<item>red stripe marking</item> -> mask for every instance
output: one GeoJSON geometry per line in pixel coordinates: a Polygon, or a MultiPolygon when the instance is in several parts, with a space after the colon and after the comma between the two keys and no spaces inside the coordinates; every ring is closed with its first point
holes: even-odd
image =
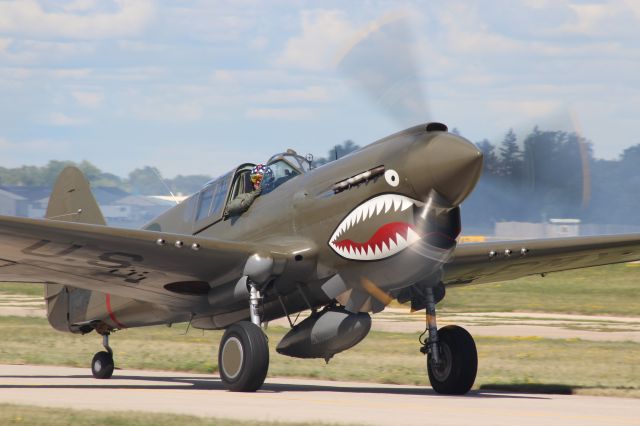
{"type": "Polygon", "coordinates": [[[112,309],[111,304],[111,298],[110,294],[106,294],[106,308],[110,318],[115,324],[118,328],[126,328],[126,326],[119,322],[116,317],[112,309]]]}

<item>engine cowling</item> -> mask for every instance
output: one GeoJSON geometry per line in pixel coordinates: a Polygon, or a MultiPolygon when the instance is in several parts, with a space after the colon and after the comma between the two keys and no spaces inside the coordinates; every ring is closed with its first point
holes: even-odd
{"type": "Polygon", "coordinates": [[[371,316],[367,313],[352,313],[341,307],[328,307],[322,311],[314,314],[297,325],[284,336],[276,348],[277,352],[284,355],[300,358],[323,358],[328,362],[334,355],[356,345],[367,335],[371,327],[371,316]]]}

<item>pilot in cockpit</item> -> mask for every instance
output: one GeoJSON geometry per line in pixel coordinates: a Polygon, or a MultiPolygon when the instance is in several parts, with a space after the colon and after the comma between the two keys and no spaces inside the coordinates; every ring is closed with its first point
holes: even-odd
{"type": "Polygon", "coordinates": [[[269,166],[262,164],[258,164],[252,169],[250,177],[253,185],[254,191],[261,191],[271,185],[273,181],[273,172],[269,166]]]}
{"type": "Polygon", "coordinates": [[[311,159],[306,158],[299,156],[294,150],[287,150],[287,152],[272,156],[266,164],[259,164],[250,169],[242,169],[236,177],[237,185],[232,189],[233,199],[228,203],[224,213],[225,219],[231,216],[238,216],[247,211],[258,196],[267,194],[274,190],[291,179],[303,173],[308,172],[311,168],[311,159]]]}
{"type": "Polygon", "coordinates": [[[268,191],[274,180],[273,172],[269,166],[262,164],[258,164],[251,169],[250,177],[251,183],[253,187],[253,191],[239,194],[231,201],[228,204],[223,216],[227,218],[230,216],[239,215],[245,212],[259,195],[264,191],[268,191]]]}

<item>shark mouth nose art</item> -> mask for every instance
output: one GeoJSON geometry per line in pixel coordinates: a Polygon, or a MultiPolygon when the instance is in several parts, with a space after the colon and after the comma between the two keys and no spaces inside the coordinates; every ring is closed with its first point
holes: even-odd
{"type": "Polygon", "coordinates": [[[345,258],[355,260],[375,261],[386,258],[398,253],[416,242],[421,240],[421,236],[413,224],[413,206],[422,206],[423,203],[399,194],[383,194],[368,200],[361,204],[349,213],[338,226],[329,240],[329,245],[336,253],[345,258]]]}

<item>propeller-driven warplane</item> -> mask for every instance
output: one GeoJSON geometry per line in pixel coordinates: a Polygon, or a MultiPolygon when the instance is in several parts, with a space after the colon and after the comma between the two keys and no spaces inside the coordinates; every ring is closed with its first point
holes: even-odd
{"type": "MultiPolygon", "coordinates": [[[[114,355],[108,340],[113,331],[129,328],[188,322],[194,328],[225,331],[219,346],[218,363],[222,383],[231,391],[255,391],[263,385],[269,367],[269,349],[262,325],[279,318],[288,318],[291,329],[277,345],[277,352],[290,357],[328,359],[360,342],[371,329],[371,316],[396,299],[426,313],[426,329],[418,351],[425,356],[430,383],[437,393],[464,394],[473,386],[477,369],[477,351],[471,335],[454,324],[437,329],[436,306],[449,287],[509,280],[524,276],[640,259],[640,234],[628,235],[456,244],[461,230],[460,206],[473,190],[482,172],[482,154],[472,143],[435,121],[392,134],[337,160],[316,168],[305,158],[290,150],[276,155],[258,168],[264,172],[258,189],[251,173],[257,165],[245,163],[216,179],[139,230],[108,227],[85,178],[76,167],[65,168],[55,184],[44,220],[0,216],[0,281],[44,283],[48,320],[55,330],[80,334],[95,332],[102,337],[105,350],[95,354],[91,366],[94,377],[107,380],[114,371],[114,355]],[[312,314],[296,325],[290,317],[308,309],[312,314]]],[[[340,68],[368,94],[395,116],[408,117],[411,112],[427,117],[419,85],[421,78],[406,21],[393,17],[370,26],[340,59],[340,68]]]]}
{"type": "Polygon", "coordinates": [[[392,299],[410,303],[413,310],[426,310],[426,338],[418,349],[426,356],[429,381],[437,393],[464,394],[473,386],[477,369],[477,351],[471,335],[461,327],[450,325],[437,330],[436,304],[442,300],[448,287],[508,280],[524,276],[640,259],[640,235],[627,235],[455,244],[461,230],[460,205],[473,190],[482,172],[482,154],[470,141],[449,132],[445,125],[431,122],[398,132],[337,160],[316,168],[292,150],[273,156],[266,164],[271,172],[257,193],[250,177],[255,164],[243,164],[216,179],[139,230],[108,227],[84,177],[76,167],[64,169],[53,189],[45,220],[0,216],[0,281],[44,283],[48,320],[55,330],[81,334],[95,332],[102,337],[105,350],[95,354],[91,366],[94,377],[107,380],[114,371],[114,355],[109,345],[109,335],[119,329],[188,322],[197,329],[224,329],[217,360],[222,383],[231,391],[255,391],[263,385],[269,367],[269,351],[263,324],[310,309],[310,316],[292,327],[276,347],[279,353],[290,357],[328,359],[363,340],[371,328],[371,313],[381,312],[392,299]]]}

